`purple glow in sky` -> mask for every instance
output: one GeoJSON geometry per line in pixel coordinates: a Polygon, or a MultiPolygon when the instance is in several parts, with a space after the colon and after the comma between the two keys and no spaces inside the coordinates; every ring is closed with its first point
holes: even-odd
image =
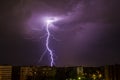
{"type": "Polygon", "coordinates": [[[51,60],[51,66],[54,61],[55,61],[55,66],[70,66],[87,65],[91,65],[95,66],[109,64],[116,64],[120,63],[120,11],[119,9],[120,5],[120,0],[6,0],[2,0],[0,3],[0,12],[1,10],[0,17],[0,54],[1,52],[0,59],[0,63],[3,64],[9,64],[34,65],[36,64],[42,66],[50,65],[50,58],[51,60]],[[38,63],[39,58],[44,52],[45,50],[46,53],[40,62],[38,63]],[[54,37],[60,40],[60,42],[58,42],[52,38],[54,34],[54,37]],[[55,53],[54,56],[51,55],[51,50],[55,53]],[[46,46],[50,50],[46,50],[46,46]],[[51,56],[52,57],[54,57],[53,61],[51,56]],[[44,37],[45,33],[47,35],[44,37]],[[47,43],[46,45],[44,44],[47,43]]]}
{"type": "Polygon", "coordinates": [[[55,17],[51,17],[47,19],[46,20],[47,25],[52,24],[52,23],[57,21],[58,19],[55,17]]]}

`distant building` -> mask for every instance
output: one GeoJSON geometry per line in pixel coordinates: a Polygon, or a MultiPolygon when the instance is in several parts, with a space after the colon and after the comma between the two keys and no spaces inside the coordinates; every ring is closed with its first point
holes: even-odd
{"type": "Polygon", "coordinates": [[[23,66],[22,68],[21,66],[20,73],[20,80],[27,80],[28,75],[29,76],[33,76],[32,69],[30,66],[23,66]]]}
{"type": "Polygon", "coordinates": [[[82,66],[76,67],[77,69],[77,75],[78,77],[82,77],[84,75],[83,71],[84,71],[82,66]]]}
{"type": "Polygon", "coordinates": [[[120,65],[107,65],[109,66],[105,66],[105,80],[120,80],[120,65]]]}
{"type": "Polygon", "coordinates": [[[44,67],[34,67],[34,69],[33,69],[35,73],[34,75],[35,79],[36,80],[54,80],[54,79],[56,72],[56,68],[54,67],[42,66],[44,67]]]}
{"type": "Polygon", "coordinates": [[[77,76],[80,75],[81,73],[81,67],[57,67],[56,70],[55,80],[75,80],[79,77],[77,76]]]}
{"type": "Polygon", "coordinates": [[[103,80],[104,78],[104,67],[84,67],[83,72],[84,70],[84,77],[88,80],[103,80]]]}
{"type": "Polygon", "coordinates": [[[11,80],[12,78],[12,66],[0,66],[0,80],[11,80]]]}
{"type": "Polygon", "coordinates": [[[5,65],[7,66],[0,66],[0,80],[120,80],[120,65],[110,65],[103,67],[83,67],[79,66],[75,67],[57,67],[41,66],[9,66],[5,65]]]}
{"type": "Polygon", "coordinates": [[[55,76],[56,72],[56,68],[52,67],[42,66],[43,67],[37,66],[29,66],[27,67],[21,67],[20,76],[20,80],[44,80],[48,79],[49,80],[53,80],[55,76]]]}

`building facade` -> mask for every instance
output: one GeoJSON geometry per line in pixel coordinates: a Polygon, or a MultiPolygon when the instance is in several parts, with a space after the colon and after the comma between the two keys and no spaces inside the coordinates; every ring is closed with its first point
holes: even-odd
{"type": "Polygon", "coordinates": [[[11,80],[12,78],[12,66],[0,66],[0,80],[11,80]]]}
{"type": "Polygon", "coordinates": [[[106,66],[105,67],[105,80],[120,80],[120,65],[108,65],[106,66]]]}

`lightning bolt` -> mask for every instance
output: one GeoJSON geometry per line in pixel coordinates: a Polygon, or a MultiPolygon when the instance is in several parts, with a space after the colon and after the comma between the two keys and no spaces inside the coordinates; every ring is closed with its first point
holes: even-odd
{"type": "Polygon", "coordinates": [[[39,62],[41,61],[46,52],[49,52],[50,58],[51,59],[50,65],[52,67],[54,65],[54,55],[53,54],[54,54],[51,48],[49,47],[49,43],[50,43],[50,37],[53,37],[53,39],[55,39],[56,40],[56,38],[50,32],[49,28],[51,28],[53,25],[52,23],[56,22],[56,21],[60,20],[59,18],[56,18],[56,17],[48,17],[44,19],[45,23],[46,26],[45,26],[46,27],[45,30],[46,30],[46,34],[44,36],[40,38],[46,37],[46,49],[45,52],[41,55],[39,62]],[[47,36],[47,37],[46,36],[47,36]]]}
{"type": "Polygon", "coordinates": [[[51,64],[51,68],[54,64],[53,51],[50,49],[49,44],[49,40],[51,35],[49,29],[50,23],[47,23],[46,29],[47,33],[46,43],[46,47],[49,53],[51,61],[50,66],[51,64]]]}

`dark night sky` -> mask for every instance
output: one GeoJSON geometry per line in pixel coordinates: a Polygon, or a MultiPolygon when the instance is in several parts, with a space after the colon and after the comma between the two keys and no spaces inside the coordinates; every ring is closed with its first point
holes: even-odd
{"type": "Polygon", "coordinates": [[[55,40],[51,38],[51,40],[50,47],[54,50],[55,54],[55,60],[56,66],[76,66],[80,65],[91,66],[99,66],[109,64],[120,64],[120,9],[119,11],[120,5],[119,6],[120,2],[119,0],[3,0],[1,1],[0,2],[0,64],[24,65],[49,65],[49,57],[46,52],[46,54],[44,57],[42,62],[38,63],[38,61],[45,49],[45,38],[41,39],[39,38],[46,33],[45,32],[41,19],[45,16],[57,16],[62,18],[64,19],[55,23],[54,24],[55,28],[54,29],[50,29],[52,34],[58,39],[61,41],[55,41],[55,40]]]}

